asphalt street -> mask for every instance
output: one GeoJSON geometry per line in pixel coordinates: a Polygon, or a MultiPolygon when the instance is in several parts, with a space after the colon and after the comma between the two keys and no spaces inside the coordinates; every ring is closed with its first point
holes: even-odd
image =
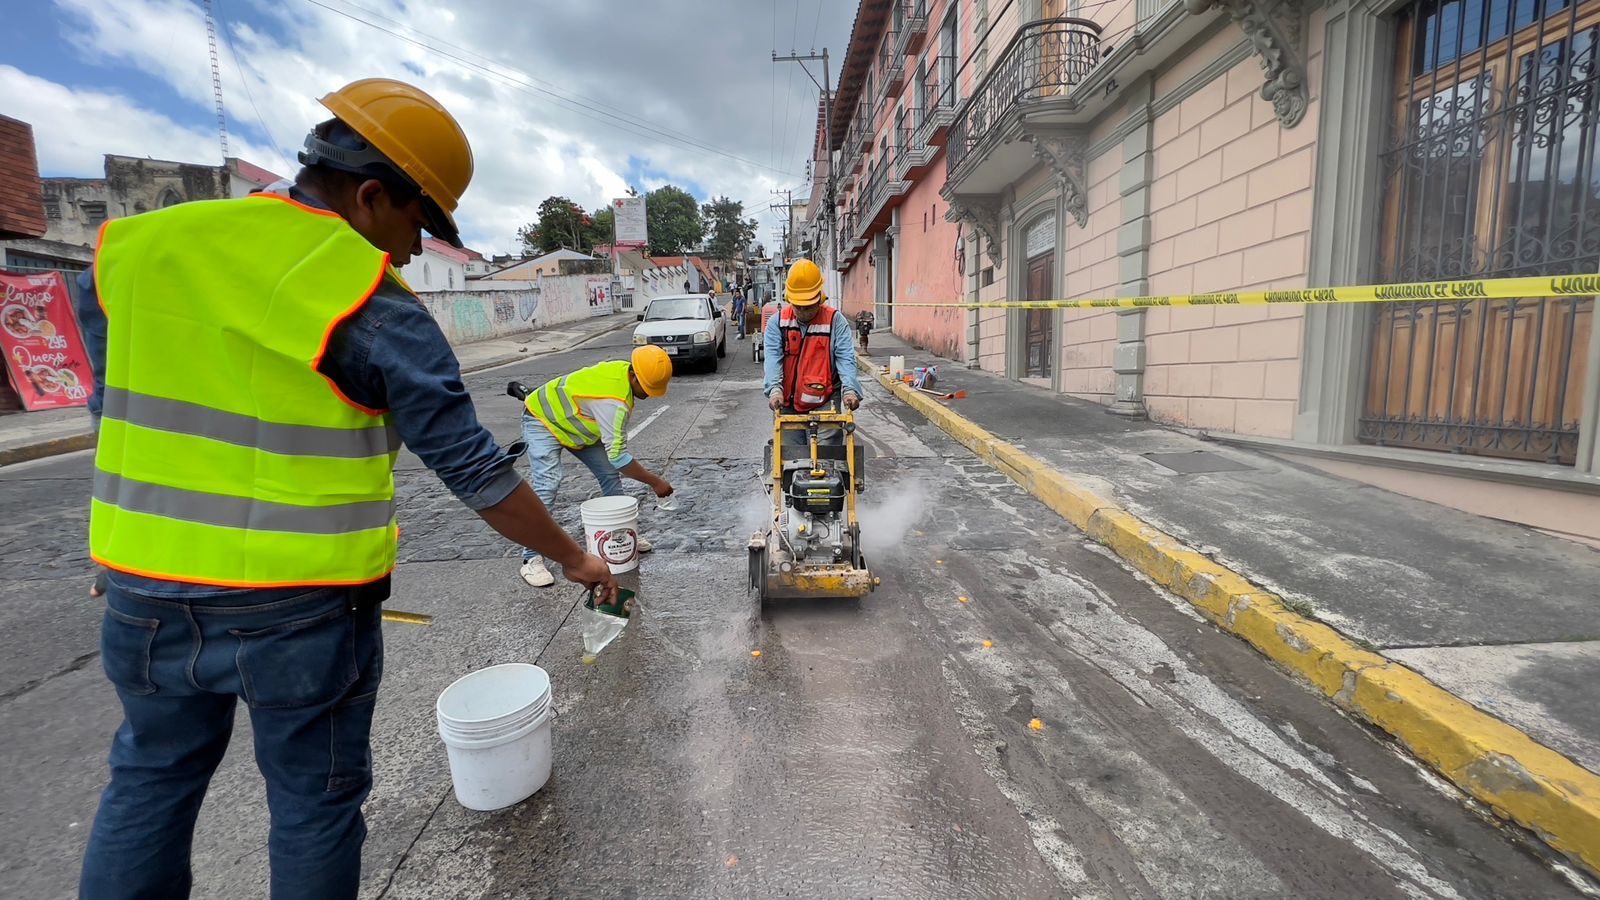
{"type": "MultiPolygon", "coordinates": [[[[680,373],[664,400],[642,402],[634,416],[633,453],[676,484],[685,508],[669,513],[643,501],[642,531],[656,546],[640,570],[642,614],[593,666],[582,666],[576,588],[529,589],[517,578],[516,550],[460,505],[413,456],[400,460],[401,555],[391,607],[435,615],[432,627],[386,625],[387,658],[375,729],[376,785],[369,806],[363,896],[393,898],[570,897],[1560,898],[1585,896],[1581,880],[1263,659],[1135,576],[1029,496],[873,385],[858,419],[872,458],[862,518],[868,557],[884,586],[862,601],[787,601],[764,613],[746,589],[746,545],[764,502],[756,475],[771,425],[748,344],[731,341],[717,373],[680,373]],[[455,802],[432,708],[440,689],[471,669],[506,661],[538,661],[554,680],[556,762],[551,784],[529,801],[496,813],[469,812],[455,802]]],[[[0,766],[0,898],[70,897],[120,711],[97,661],[100,604],[85,595],[91,577],[84,541],[91,457],[88,452],[0,469],[0,766]]],[[[195,840],[196,897],[265,897],[267,811],[244,716],[208,798],[195,840]]],[[[533,383],[629,351],[627,329],[578,349],[468,376],[483,421],[505,442],[517,437],[520,406],[503,393],[510,378],[533,383]]],[[[571,459],[556,514],[576,531],[577,506],[596,486],[571,459]]]]}

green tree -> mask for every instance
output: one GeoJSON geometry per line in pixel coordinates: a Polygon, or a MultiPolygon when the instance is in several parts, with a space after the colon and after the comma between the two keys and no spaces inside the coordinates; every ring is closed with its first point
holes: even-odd
{"type": "Polygon", "coordinates": [[[699,206],[691,194],[673,185],[667,185],[646,194],[646,212],[650,254],[655,255],[681,255],[696,245],[704,237],[705,229],[699,206]]]}
{"type": "Polygon", "coordinates": [[[614,210],[608,204],[597,209],[590,214],[590,224],[585,230],[585,238],[587,245],[591,250],[596,246],[602,244],[611,244],[613,237],[614,210]]]}
{"type": "Polygon", "coordinates": [[[709,233],[708,252],[711,257],[717,259],[732,259],[741,258],[745,250],[754,238],[758,222],[754,219],[745,219],[742,215],[742,203],[723,196],[703,205],[701,209],[709,233]]]}
{"type": "Polygon", "coordinates": [[[585,244],[586,230],[592,226],[591,216],[569,198],[558,196],[547,197],[538,207],[538,220],[518,230],[518,238],[528,250],[543,253],[550,252],[564,246],[582,250],[585,244]]]}

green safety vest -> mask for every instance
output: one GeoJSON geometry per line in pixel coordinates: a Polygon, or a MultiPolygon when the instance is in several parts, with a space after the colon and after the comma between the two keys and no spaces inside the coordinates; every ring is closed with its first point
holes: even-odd
{"type": "Polygon", "coordinates": [[[564,447],[579,449],[599,443],[602,436],[597,422],[582,412],[578,402],[584,399],[612,399],[624,402],[630,411],[636,403],[628,376],[630,364],[626,359],[600,363],[548,382],[529,394],[526,404],[528,412],[544,424],[564,447]]]}
{"type": "Polygon", "coordinates": [[[107,223],[95,262],[96,287],[108,321],[105,382],[90,524],[90,555],[108,568],[174,581],[244,587],[364,584],[391,572],[396,558],[393,465],[399,442],[385,412],[357,406],[317,369],[334,328],[366,302],[385,277],[389,259],[336,215],[276,195],[261,194],[242,199],[194,202],[107,223]]]}

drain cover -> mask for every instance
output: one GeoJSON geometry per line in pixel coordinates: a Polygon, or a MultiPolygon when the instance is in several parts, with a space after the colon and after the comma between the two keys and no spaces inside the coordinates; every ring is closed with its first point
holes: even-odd
{"type": "Polygon", "coordinates": [[[1181,474],[1198,474],[1237,471],[1249,471],[1255,468],[1238,462],[1211,451],[1167,452],[1165,453],[1154,452],[1142,454],[1147,458],[1160,465],[1181,474]]]}

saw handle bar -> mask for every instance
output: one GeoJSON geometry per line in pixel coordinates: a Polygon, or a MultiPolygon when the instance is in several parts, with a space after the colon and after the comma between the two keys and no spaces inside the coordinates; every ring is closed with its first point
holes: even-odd
{"type": "Polygon", "coordinates": [[[506,394],[521,401],[526,401],[533,389],[522,383],[517,381],[512,381],[507,384],[506,394]]]}

